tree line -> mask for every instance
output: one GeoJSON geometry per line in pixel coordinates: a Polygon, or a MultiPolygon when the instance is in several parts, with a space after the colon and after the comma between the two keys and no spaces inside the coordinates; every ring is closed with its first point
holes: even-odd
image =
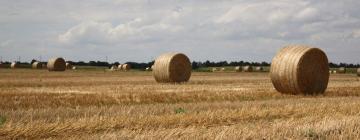
{"type": "MultiPolygon", "coordinates": [[[[227,62],[229,61],[220,61],[216,62],[207,60],[208,61],[203,62],[197,61],[193,61],[192,64],[193,69],[195,69],[203,67],[215,67],[234,66],[244,66],[248,65],[255,66],[270,66],[270,63],[266,62],[256,62],[236,61],[227,62]]],[[[95,66],[106,67],[110,67],[114,65],[118,65],[120,64],[119,62],[111,63],[106,62],[102,61],[90,61],[86,62],[82,61],[74,62],[76,61],[66,61],[73,65],[80,66],[95,66]]],[[[143,63],[135,62],[126,62],[126,64],[130,64],[133,69],[144,69],[148,67],[150,67],[154,64],[154,60],[149,62],[141,62],[143,63]]],[[[360,64],[342,63],[334,63],[330,62],[329,65],[332,68],[346,67],[349,68],[359,68],[360,64]]],[[[31,64],[37,60],[34,59],[30,62],[19,62],[19,64],[31,64]]],[[[1,62],[4,64],[11,64],[11,62],[1,62]]],[[[47,62],[42,62],[45,63],[47,62]]]]}

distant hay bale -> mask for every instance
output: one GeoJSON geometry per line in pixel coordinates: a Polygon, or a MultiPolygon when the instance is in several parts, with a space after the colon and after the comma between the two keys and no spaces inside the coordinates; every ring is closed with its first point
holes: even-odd
{"type": "Polygon", "coordinates": [[[122,68],[122,64],[119,64],[117,68],[119,70],[123,69],[122,68]]]}
{"type": "Polygon", "coordinates": [[[259,72],[263,72],[264,70],[264,68],[260,66],[257,66],[255,69],[255,71],[259,72]]]}
{"type": "Polygon", "coordinates": [[[324,93],[327,87],[329,79],[329,72],[328,60],[326,55],[321,49],[309,47],[305,46],[295,45],[293,46],[289,46],[284,48],[279,51],[272,61],[270,72],[270,76],[273,84],[276,90],[282,93],[295,94],[315,94],[324,93]]]}
{"type": "Polygon", "coordinates": [[[237,66],[233,69],[237,72],[241,72],[242,71],[242,67],[241,66],[237,66]]]}
{"type": "Polygon", "coordinates": [[[222,72],[226,70],[225,68],[221,68],[220,71],[222,71],[222,72]]]}
{"type": "Polygon", "coordinates": [[[121,69],[121,70],[126,71],[130,70],[131,68],[130,64],[122,64],[121,69]]]}
{"type": "Polygon", "coordinates": [[[336,74],[338,72],[335,70],[331,73],[336,74]]]}
{"type": "Polygon", "coordinates": [[[151,67],[148,67],[144,70],[147,71],[151,71],[151,67]]]}
{"type": "Polygon", "coordinates": [[[18,67],[18,63],[16,62],[12,62],[10,66],[11,69],[16,69],[18,67]]]}
{"type": "Polygon", "coordinates": [[[73,65],[72,70],[76,70],[77,68],[78,67],[74,66],[73,65]]]}
{"type": "Polygon", "coordinates": [[[112,65],[110,69],[112,71],[118,70],[118,66],[114,65],[112,65]]]}
{"type": "Polygon", "coordinates": [[[34,69],[42,69],[42,63],[40,62],[33,62],[32,67],[34,69]]]}
{"type": "Polygon", "coordinates": [[[72,64],[67,62],[66,65],[66,69],[72,69],[73,67],[73,65],[72,64]]]}
{"type": "Polygon", "coordinates": [[[218,68],[212,68],[211,71],[214,72],[218,71],[218,68]]]}
{"type": "Polygon", "coordinates": [[[64,59],[60,57],[58,58],[53,58],[48,61],[47,66],[47,67],[49,71],[65,71],[66,69],[66,63],[64,59]]]}
{"type": "Polygon", "coordinates": [[[341,67],[338,69],[338,73],[342,73],[342,74],[346,73],[346,68],[345,67],[341,67]]]}
{"type": "Polygon", "coordinates": [[[244,72],[252,72],[253,71],[253,67],[251,66],[244,66],[243,69],[244,72]]]}
{"type": "Polygon", "coordinates": [[[360,78],[360,68],[357,68],[357,76],[359,76],[360,78]]]}
{"type": "Polygon", "coordinates": [[[185,82],[189,80],[191,76],[191,72],[192,68],[191,63],[188,57],[185,55],[181,53],[167,53],[160,55],[155,61],[155,62],[153,66],[153,75],[156,81],[159,82],[163,83],[170,82],[185,82]]]}

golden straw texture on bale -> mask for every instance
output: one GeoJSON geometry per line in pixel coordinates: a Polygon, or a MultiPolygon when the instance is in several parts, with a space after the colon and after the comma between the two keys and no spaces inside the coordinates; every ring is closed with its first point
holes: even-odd
{"type": "Polygon", "coordinates": [[[16,62],[12,62],[10,66],[11,70],[12,69],[18,68],[17,67],[18,64],[16,62]]]}
{"type": "Polygon", "coordinates": [[[64,59],[62,58],[53,58],[49,60],[47,64],[47,67],[49,71],[65,71],[66,67],[66,63],[64,59]]]}
{"type": "Polygon", "coordinates": [[[40,62],[33,62],[32,67],[34,69],[42,69],[42,63],[40,62]]]}
{"type": "Polygon", "coordinates": [[[127,71],[131,69],[131,66],[128,64],[122,64],[121,69],[125,71],[127,71]]]}
{"type": "Polygon", "coordinates": [[[346,68],[345,67],[341,67],[338,69],[338,73],[346,73],[346,68]]]}
{"type": "Polygon", "coordinates": [[[252,72],[253,71],[253,67],[251,66],[244,66],[243,71],[246,72],[252,72]]]}
{"type": "Polygon", "coordinates": [[[360,76],[360,68],[358,68],[357,71],[357,76],[360,76]]]}
{"type": "Polygon", "coordinates": [[[236,72],[241,72],[242,71],[242,67],[241,66],[237,66],[234,68],[236,72]]]}
{"type": "Polygon", "coordinates": [[[191,71],[192,69],[191,64],[189,58],[185,55],[181,53],[167,53],[160,55],[155,61],[155,62],[153,66],[153,75],[156,81],[159,82],[165,83],[166,82],[185,82],[189,80],[191,75],[191,71]]]}
{"type": "Polygon", "coordinates": [[[293,94],[315,94],[324,93],[327,87],[329,78],[329,72],[328,60],[326,55],[321,49],[309,47],[305,46],[295,45],[293,46],[289,46],[281,49],[273,59],[270,70],[270,76],[273,84],[276,90],[282,93],[293,94]]]}

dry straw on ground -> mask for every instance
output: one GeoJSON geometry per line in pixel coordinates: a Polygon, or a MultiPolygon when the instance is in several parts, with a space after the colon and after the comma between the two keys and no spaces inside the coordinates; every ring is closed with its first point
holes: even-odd
{"type": "Polygon", "coordinates": [[[244,66],[243,69],[244,72],[252,72],[253,71],[253,67],[251,66],[244,66]]]}
{"type": "Polygon", "coordinates": [[[345,67],[341,67],[338,69],[338,73],[346,73],[346,68],[345,67]]]}
{"type": "Polygon", "coordinates": [[[42,69],[42,63],[40,62],[33,62],[32,67],[34,69],[42,69]]]}
{"type": "Polygon", "coordinates": [[[16,62],[12,62],[10,66],[11,69],[13,69],[17,68],[18,64],[16,62]]]}
{"type": "Polygon", "coordinates": [[[241,66],[237,66],[233,69],[237,72],[241,72],[242,71],[242,67],[241,66]]]}
{"type": "Polygon", "coordinates": [[[66,67],[66,63],[64,59],[59,57],[60,58],[53,58],[48,61],[47,66],[47,67],[49,71],[65,71],[66,67]]]}
{"type": "Polygon", "coordinates": [[[328,60],[326,55],[321,49],[298,45],[291,45],[280,50],[274,58],[273,58],[271,66],[270,74],[272,82],[276,90],[282,93],[297,94],[313,94],[324,93],[327,87],[329,79],[329,72],[328,60]]]}
{"type": "Polygon", "coordinates": [[[155,62],[153,66],[153,75],[156,81],[165,83],[166,82],[185,82],[189,80],[191,75],[191,69],[192,71],[191,63],[188,57],[185,55],[181,53],[167,53],[160,55],[155,61],[155,62]]]}

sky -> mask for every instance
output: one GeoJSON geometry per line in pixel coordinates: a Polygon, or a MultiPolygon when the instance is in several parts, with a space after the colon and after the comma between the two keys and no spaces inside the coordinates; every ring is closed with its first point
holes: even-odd
{"type": "Polygon", "coordinates": [[[220,61],[224,60],[231,61],[246,61],[259,62],[263,61],[270,62],[278,50],[286,45],[297,44],[302,44],[320,48],[328,55],[329,61],[333,62],[360,63],[360,0],[354,0],[228,0],[82,0],[0,0],[0,56],[3,61],[13,61],[18,60],[20,55],[21,61],[29,61],[33,59],[40,59],[44,61],[52,57],[63,57],[67,60],[78,61],[85,61],[94,60],[125,63],[129,61],[142,62],[148,62],[153,60],[162,53],[169,52],[181,52],[185,54],[193,61],[220,61]]]}

